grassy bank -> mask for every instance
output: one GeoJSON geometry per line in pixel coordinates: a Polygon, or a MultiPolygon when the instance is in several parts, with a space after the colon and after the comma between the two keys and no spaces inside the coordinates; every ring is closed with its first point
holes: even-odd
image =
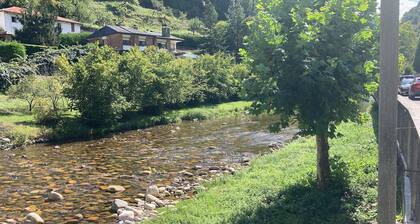
{"type": "Polygon", "coordinates": [[[315,143],[313,138],[304,138],[297,140],[278,152],[258,158],[252,162],[250,167],[232,176],[226,176],[206,185],[207,190],[198,194],[195,198],[178,203],[175,210],[161,210],[161,215],[156,219],[147,221],[146,224],[183,223],[205,224],[210,223],[258,223],[289,224],[306,223],[310,224],[319,223],[343,224],[348,223],[370,223],[374,221],[376,216],[377,154],[377,147],[370,121],[366,121],[363,125],[349,124],[340,125],[339,130],[345,136],[331,141],[331,149],[333,176],[330,189],[325,192],[319,192],[314,181],[315,177],[315,143]]]}
{"type": "Polygon", "coordinates": [[[78,114],[74,112],[67,114],[58,125],[50,126],[44,126],[36,123],[34,115],[29,111],[25,102],[21,100],[11,99],[4,95],[0,95],[0,137],[6,137],[11,139],[14,144],[18,145],[25,144],[40,138],[44,138],[55,141],[82,139],[93,137],[97,137],[112,133],[149,127],[157,125],[174,123],[189,120],[201,120],[212,119],[220,117],[235,116],[243,113],[250,104],[249,102],[232,102],[215,105],[164,111],[161,115],[132,114],[125,119],[111,126],[103,128],[91,128],[85,125],[74,115],[78,114]]]}

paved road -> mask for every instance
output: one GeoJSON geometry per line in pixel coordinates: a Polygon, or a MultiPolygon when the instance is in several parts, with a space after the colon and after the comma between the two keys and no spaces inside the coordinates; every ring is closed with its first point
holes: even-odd
{"type": "Polygon", "coordinates": [[[400,96],[399,94],[398,99],[399,101],[410,113],[414,123],[415,123],[417,130],[420,130],[420,100],[418,99],[415,101],[408,99],[408,97],[400,96]]]}

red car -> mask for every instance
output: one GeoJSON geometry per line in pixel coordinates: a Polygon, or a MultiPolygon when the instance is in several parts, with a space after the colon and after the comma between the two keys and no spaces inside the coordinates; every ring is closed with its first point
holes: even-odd
{"type": "Polygon", "coordinates": [[[414,81],[409,89],[409,93],[408,94],[409,98],[413,100],[418,96],[420,96],[420,77],[415,78],[415,81],[414,81]]]}

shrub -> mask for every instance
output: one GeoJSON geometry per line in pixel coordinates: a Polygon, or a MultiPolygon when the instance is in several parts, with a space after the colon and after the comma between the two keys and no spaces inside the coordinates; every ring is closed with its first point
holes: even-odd
{"type": "Polygon", "coordinates": [[[68,88],[65,89],[65,94],[71,101],[75,109],[78,109],[86,123],[92,126],[103,126],[111,123],[122,117],[123,112],[128,108],[128,104],[121,92],[123,79],[118,71],[119,56],[112,48],[95,46],[86,56],[82,58],[73,66],[68,65],[63,65],[69,73],[68,88]]]}
{"type": "Polygon", "coordinates": [[[32,55],[39,52],[46,51],[48,49],[54,49],[54,47],[42,45],[28,44],[22,44],[26,47],[27,53],[28,55],[32,55]]]}
{"type": "Polygon", "coordinates": [[[34,107],[36,101],[40,99],[41,98],[43,89],[39,79],[34,75],[30,75],[18,84],[14,85],[10,87],[7,94],[12,98],[15,98],[24,100],[28,105],[28,111],[32,111],[34,107]]]}
{"type": "Polygon", "coordinates": [[[60,45],[67,46],[82,45],[86,45],[88,42],[87,38],[92,34],[88,32],[83,32],[81,33],[74,33],[60,34],[59,38],[60,42],[60,45]]]}
{"type": "Polygon", "coordinates": [[[183,33],[174,33],[173,35],[178,37],[184,39],[182,42],[178,43],[178,47],[185,48],[192,48],[194,49],[199,48],[206,42],[206,38],[203,36],[197,34],[183,33]]]}
{"type": "Polygon", "coordinates": [[[26,48],[22,44],[15,42],[0,42],[0,60],[6,62],[8,62],[15,58],[21,57],[25,57],[26,55],[26,48]]]}

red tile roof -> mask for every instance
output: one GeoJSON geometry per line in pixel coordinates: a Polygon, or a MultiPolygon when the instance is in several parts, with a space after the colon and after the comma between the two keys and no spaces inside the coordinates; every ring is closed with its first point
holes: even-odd
{"type": "MultiPolygon", "coordinates": [[[[24,8],[14,6],[12,7],[0,9],[0,11],[6,12],[9,13],[18,14],[22,14],[24,10],[24,8]]],[[[80,22],[73,20],[65,18],[58,16],[57,19],[57,21],[70,23],[79,24],[80,24],[80,22]]]]}

